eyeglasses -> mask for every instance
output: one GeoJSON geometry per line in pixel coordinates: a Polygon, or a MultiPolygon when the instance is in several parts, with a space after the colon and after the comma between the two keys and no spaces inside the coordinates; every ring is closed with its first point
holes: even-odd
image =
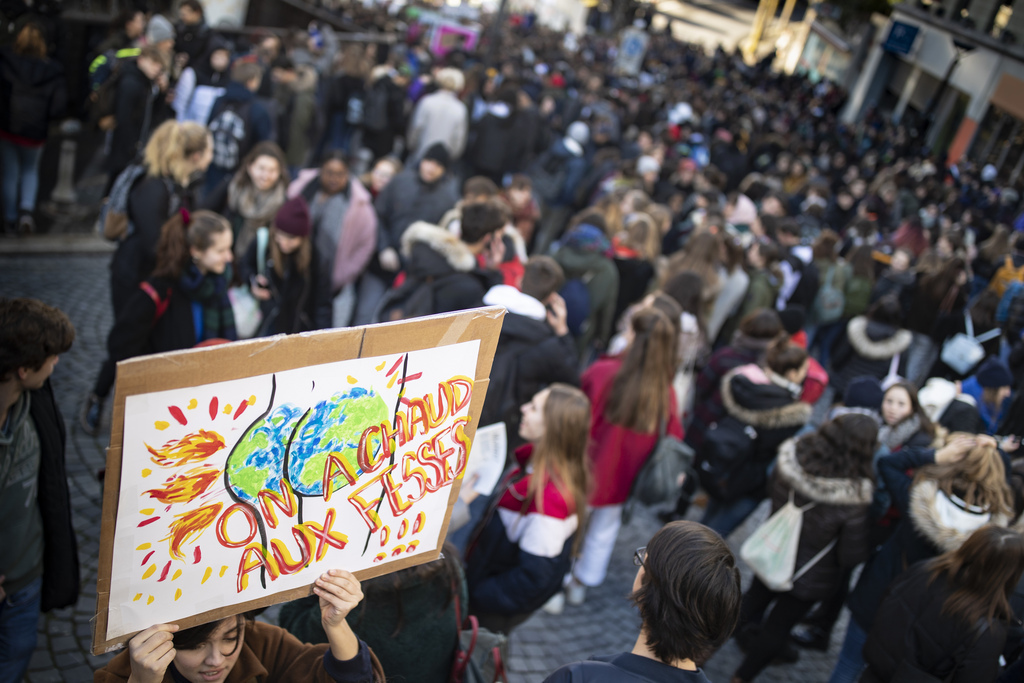
{"type": "Polygon", "coordinates": [[[633,558],[633,562],[635,566],[639,567],[643,567],[647,556],[646,546],[636,549],[633,558]]]}

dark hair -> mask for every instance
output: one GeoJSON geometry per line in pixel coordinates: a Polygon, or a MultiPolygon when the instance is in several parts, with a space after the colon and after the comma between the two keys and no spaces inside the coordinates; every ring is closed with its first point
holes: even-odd
{"type": "Polygon", "coordinates": [[[522,293],[542,301],[546,299],[553,293],[560,291],[565,281],[564,271],[558,262],[549,256],[539,255],[530,258],[525,265],[521,289],[522,293]]]}
{"type": "Polygon", "coordinates": [[[228,617],[176,632],[172,636],[173,645],[176,650],[195,650],[208,641],[210,637],[223,622],[229,619],[235,619],[235,628],[239,629],[239,636],[234,649],[229,655],[239,648],[243,641],[242,630],[245,626],[254,624],[256,613],[252,612],[246,612],[232,617],[228,617]]]}
{"type": "MultiPolygon", "coordinates": [[[[848,261],[851,266],[852,276],[869,279],[871,282],[875,282],[875,261],[873,255],[873,249],[867,245],[861,245],[852,250],[848,257],[848,261]]],[[[910,256],[909,261],[913,260],[912,254],[908,251],[910,256]]]]}
{"type": "Polygon", "coordinates": [[[765,362],[768,368],[779,375],[783,375],[787,372],[801,368],[808,359],[808,355],[805,349],[791,342],[788,338],[781,336],[772,343],[767,350],[765,357],[765,362]]]}
{"type": "Polygon", "coordinates": [[[839,416],[825,423],[816,431],[808,434],[798,440],[796,444],[796,456],[801,467],[808,475],[832,478],[857,478],[874,480],[873,455],[877,449],[878,423],[872,416],[856,413],[847,413],[839,416]]]}
{"type": "Polygon", "coordinates": [[[142,10],[133,5],[130,5],[119,12],[112,21],[110,25],[112,33],[121,30],[139,14],[145,14],[142,10]]]}
{"type": "Polygon", "coordinates": [[[272,141],[263,141],[256,144],[242,160],[235,174],[238,184],[244,187],[251,187],[253,183],[247,169],[259,158],[265,156],[273,159],[278,163],[279,177],[276,185],[287,187],[290,181],[287,159],[284,152],[278,144],[272,141]]]}
{"type": "Polygon", "coordinates": [[[895,388],[901,388],[907,393],[912,410],[912,415],[917,415],[919,419],[920,429],[931,438],[934,438],[936,434],[936,428],[934,424],[924,411],[920,403],[916,387],[903,379],[894,383],[887,388],[883,394],[883,402],[885,395],[895,388]]]}
{"type": "Polygon", "coordinates": [[[247,60],[238,60],[231,68],[230,75],[231,81],[239,83],[246,84],[255,79],[263,79],[263,70],[257,63],[247,60]]]}
{"type": "Polygon", "coordinates": [[[499,194],[499,188],[491,179],[484,176],[475,176],[466,180],[463,187],[463,197],[478,196],[484,196],[488,198],[494,197],[499,194]]]}
{"type": "Polygon", "coordinates": [[[759,308],[746,315],[739,324],[739,330],[743,335],[755,339],[773,339],[784,332],[782,323],[777,311],[767,308],[759,308]]]}
{"type": "Polygon", "coordinates": [[[527,175],[519,173],[512,176],[509,189],[526,190],[531,190],[533,186],[532,179],[527,175]]]}
{"type": "Polygon", "coordinates": [[[898,328],[902,327],[903,319],[904,315],[898,299],[895,294],[887,294],[881,298],[869,307],[866,313],[866,319],[898,328]]]}
{"type": "Polygon", "coordinates": [[[338,149],[329,149],[322,154],[319,166],[321,167],[332,161],[338,161],[345,165],[346,169],[350,169],[351,167],[349,155],[342,150],[338,149]]]}
{"type": "Polygon", "coordinates": [[[664,293],[674,299],[679,305],[683,312],[689,313],[697,318],[699,324],[703,325],[702,317],[703,299],[703,282],[698,274],[692,271],[685,270],[676,274],[667,280],[662,288],[664,293]]]}
{"type": "Polygon", "coordinates": [[[824,260],[834,263],[837,259],[837,250],[836,248],[840,241],[839,235],[830,229],[823,230],[815,241],[812,248],[812,255],[814,260],[824,260]]]}
{"type": "Polygon", "coordinates": [[[476,244],[492,233],[502,229],[505,224],[505,215],[503,210],[495,201],[490,201],[469,204],[462,207],[461,228],[462,232],[461,239],[467,244],[476,244]]]}
{"type": "Polygon", "coordinates": [[[0,298],[0,381],[5,381],[20,368],[28,368],[33,371],[40,370],[49,357],[62,354],[69,350],[75,338],[75,330],[67,315],[58,309],[31,298],[0,298]]]}
{"type": "Polygon", "coordinates": [[[1008,599],[1016,588],[1024,570],[1024,537],[1017,531],[992,525],[986,525],[974,531],[958,549],[946,553],[930,561],[927,565],[930,571],[929,584],[941,576],[946,578],[951,594],[943,604],[942,613],[960,618],[962,622],[972,625],[984,617],[990,624],[994,619],[1011,620],[1015,616],[1008,599]]]}
{"type": "Polygon", "coordinates": [[[709,528],[693,521],[675,521],[664,526],[648,542],[641,584],[631,598],[640,611],[647,645],[657,658],[668,665],[687,658],[700,666],[731,636],[738,622],[741,599],[740,575],[735,558],[724,540],[709,528]]]}
{"type": "Polygon", "coordinates": [[[608,226],[604,215],[599,209],[593,208],[587,208],[573,216],[566,228],[565,233],[569,232],[579,225],[588,224],[598,228],[604,233],[608,233],[608,226]]]}
{"type": "Polygon", "coordinates": [[[231,225],[225,218],[211,211],[201,210],[191,215],[190,221],[186,227],[182,213],[176,213],[162,226],[157,248],[156,266],[152,276],[176,279],[186,270],[191,260],[190,248],[205,250],[211,246],[214,236],[224,231],[231,231],[231,225]]]}
{"type": "Polygon", "coordinates": [[[179,9],[183,7],[187,7],[192,11],[204,16],[205,14],[203,6],[199,0],[181,0],[179,5],[179,9]]]}
{"type": "Polygon", "coordinates": [[[777,226],[777,234],[785,234],[794,237],[801,237],[801,229],[799,225],[795,220],[789,219],[782,219],[777,226]]]}

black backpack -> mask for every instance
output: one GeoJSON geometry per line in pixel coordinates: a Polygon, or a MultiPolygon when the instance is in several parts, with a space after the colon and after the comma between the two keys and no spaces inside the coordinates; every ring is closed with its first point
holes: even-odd
{"type": "Polygon", "coordinates": [[[541,155],[532,165],[528,173],[533,181],[534,193],[546,204],[557,201],[561,194],[568,174],[567,160],[548,150],[541,155]]]}
{"type": "Polygon", "coordinates": [[[766,475],[764,468],[755,462],[757,431],[751,426],[743,423],[730,415],[726,415],[709,429],[699,454],[698,476],[702,487],[712,497],[719,500],[731,501],[757,489],[765,483],[766,475]]]}
{"type": "Polygon", "coordinates": [[[385,84],[378,83],[366,91],[362,98],[361,123],[364,129],[373,132],[382,132],[389,129],[389,92],[385,84]]]}
{"type": "Polygon", "coordinates": [[[252,100],[245,102],[225,101],[223,106],[212,116],[208,126],[213,142],[213,154],[212,165],[226,169],[237,169],[244,155],[249,151],[251,130],[250,115],[252,100]]]}
{"type": "Polygon", "coordinates": [[[435,295],[437,289],[445,284],[451,278],[458,277],[461,273],[456,273],[439,278],[429,277],[423,279],[415,278],[409,278],[399,287],[389,290],[382,299],[374,316],[374,322],[387,322],[396,321],[431,315],[437,312],[436,308],[435,295]]]}

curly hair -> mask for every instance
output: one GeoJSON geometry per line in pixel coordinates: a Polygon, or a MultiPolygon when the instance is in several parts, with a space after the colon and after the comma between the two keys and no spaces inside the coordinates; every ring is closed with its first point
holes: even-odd
{"type": "Polygon", "coordinates": [[[874,418],[861,414],[851,413],[838,416],[822,425],[817,431],[806,435],[797,442],[796,449],[797,459],[804,471],[811,475],[832,478],[861,478],[874,479],[873,466],[873,455],[877,448],[878,425],[874,418]]]}

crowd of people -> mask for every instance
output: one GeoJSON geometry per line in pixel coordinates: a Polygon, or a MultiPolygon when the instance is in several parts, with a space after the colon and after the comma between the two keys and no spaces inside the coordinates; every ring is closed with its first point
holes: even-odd
{"type": "MultiPolygon", "coordinates": [[[[732,683],[752,682],[772,662],[796,660],[800,648],[827,650],[845,606],[851,615],[831,681],[1018,681],[1023,671],[1024,461],[1017,458],[1024,417],[1024,224],[1019,191],[992,167],[945,163],[915,131],[871,110],[853,126],[838,119],[846,95],[836,87],[653,34],[639,73],[618,70],[615,35],[566,36],[518,15],[475,50],[432,54],[415,12],[380,13],[402,35],[398,44],[350,43],[323,25],[233,44],[206,25],[200,0],[182,0],[176,20],[132,10],[120,16],[90,65],[92,125],[107,137],[108,195],[98,227],[118,244],[110,268],[114,318],[104,363],[77,419],[80,430],[100,432],[118,360],[244,338],[392,321],[495,304],[506,309],[480,425],[505,424],[509,445],[507,475],[490,498],[475,498],[467,485],[453,513],[445,559],[361,583],[341,568],[322,575],[312,597],[285,606],[280,628],[235,617],[185,631],[158,624],[138,635],[96,680],[219,680],[237,666],[286,681],[300,663],[319,680],[449,680],[463,607],[487,628],[509,634],[535,611],[573,609],[604,582],[636,478],[661,441],[680,438],[694,454],[675,499],[659,513],[665,525],[634,558],[639,568],[632,595],[644,622],[633,652],[571,665],[552,674],[548,681],[707,681],[699,667],[732,635],[744,653],[732,683]],[[773,529],[798,516],[789,536],[793,559],[784,581],[751,560],[755,576],[745,594],[727,538],[767,499],[773,529]]],[[[50,549],[70,528],[69,496],[56,460],[64,432],[46,379],[75,336],[65,315],[37,302],[9,299],[0,304],[0,471],[5,493],[38,471],[30,502],[0,503],[3,534],[46,539],[19,562],[0,561],[0,591],[43,610],[75,601],[69,566],[53,570],[50,549]]],[[[0,58],[21,67],[0,69],[0,90],[34,105],[26,118],[17,105],[0,112],[5,221],[30,224],[46,122],[62,115],[62,87],[41,27],[28,21],[0,58]]],[[[10,606],[0,607],[0,632],[15,629],[10,606]]],[[[25,664],[35,638],[7,657],[25,664]]]]}

